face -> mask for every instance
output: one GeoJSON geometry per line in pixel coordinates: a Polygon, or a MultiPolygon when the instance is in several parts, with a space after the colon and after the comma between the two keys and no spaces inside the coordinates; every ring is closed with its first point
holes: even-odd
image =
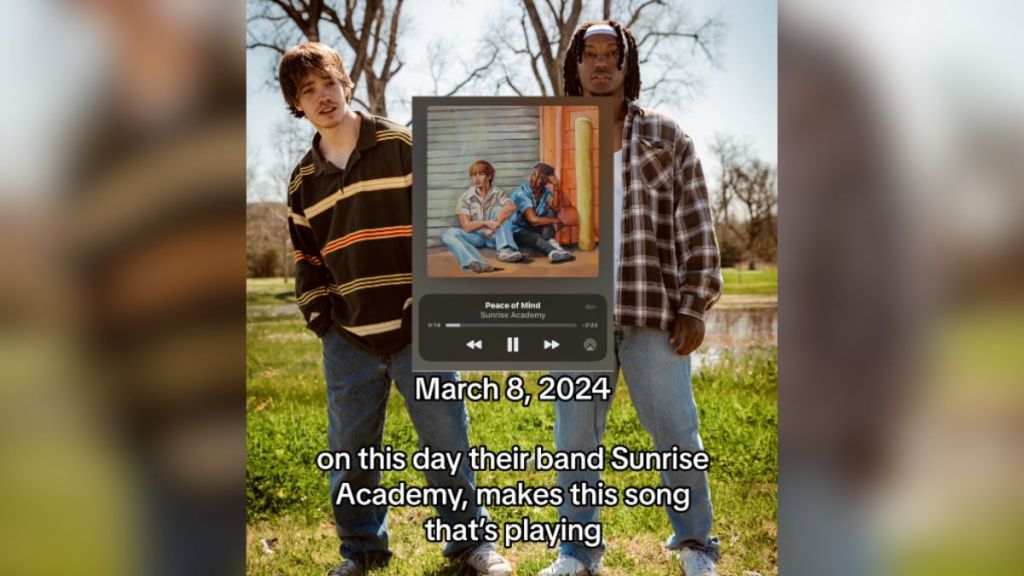
{"type": "Polygon", "coordinates": [[[578,75],[585,96],[621,96],[623,92],[623,86],[625,78],[625,64],[621,70],[618,66],[619,51],[617,40],[613,35],[599,34],[586,38],[584,46],[582,60],[578,65],[578,75]]]}
{"type": "Polygon", "coordinates": [[[487,190],[490,185],[490,179],[486,173],[482,170],[474,173],[471,178],[474,186],[479,190],[487,190]]]}
{"type": "Polygon", "coordinates": [[[304,114],[317,129],[336,127],[348,110],[343,88],[340,82],[332,76],[317,72],[309,72],[299,85],[297,108],[304,114]]]}
{"type": "Polygon", "coordinates": [[[530,181],[531,187],[536,191],[538,191],[550,182],[550,178],[539,171],[540,170],[535,169],[531,172],[530,181]]]}

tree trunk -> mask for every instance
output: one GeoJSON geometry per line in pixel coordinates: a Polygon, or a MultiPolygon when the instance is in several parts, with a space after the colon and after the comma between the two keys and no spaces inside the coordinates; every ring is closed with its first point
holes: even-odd
{"type": "Polygon", "coordinates": [[[387,105],[384,92],[386,86],[377,78],[372,75],[365,75],[364,78],[366,85],[369,113],[381,117],[387,117],[387,105]]]}

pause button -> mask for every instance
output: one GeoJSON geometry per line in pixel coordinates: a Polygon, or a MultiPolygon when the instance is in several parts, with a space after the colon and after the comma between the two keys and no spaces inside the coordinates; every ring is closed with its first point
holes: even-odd
{"type": "Polygon", "coordinates": [[[507,352],[519,352],[519,337],[507,337],[506,343],[507,345],[507,352]]]}

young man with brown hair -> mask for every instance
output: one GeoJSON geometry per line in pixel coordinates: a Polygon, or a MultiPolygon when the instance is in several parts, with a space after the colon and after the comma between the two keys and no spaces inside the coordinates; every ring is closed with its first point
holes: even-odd
{"type": "MultiPolygon", "coordinates": [[[[289,188],[289,230],[295,250],[297,302],[308,325],[322,340],[328,407],[328,444],[331,451],[349,453],[354,462],[360,449],[381,446],[386,407],[392,380],[403,396],[421,447],[464,454],[455,477],[442,470],[424,472],[429,486],[461,491],[470,504],[462,511],[449,504],[437,506],[443,524],[467,524],[487,517],[476,504],[475,475],[468,462],[468,416],[463,402],[416,401],[411,364],[411,225],[412,163],[410,131],[388,120],[350,109],[353,86],[338,52],[320,43],[304,43],[288,49],[279,65],[279,80],[288,108],[297,118],[305,117],[317,129],[310,148],[294,170],[289,188]]],[[[345,483],[354,490],[379,488],[381,472],[354,467],[329,472],[332,507],[344,563],[329,572],[330,576],[359,576],[371,569],[385,566],[390,559],[385,506],[361,506],[340,501],[339,492],[345,483]]],[[[481,575],[508,576],[514,568],[497,553],[493,543],[449,541],[443,554],[481,575]]],[[[456,381],[455,374],[438,374],[443,381],[456,381]]]]}
{"type": "Polygon", "coordinates": [[[477,248],[488,247],[496,250],[498,260],[502,262],[517,262],[523,258],[513,237],[510,219],[515,212],[515,206],[505,191],[494,185],[495,170],[492,164],[484,160],[476,160],[468,170],[472,183],[459,197],[456,203],[456,215],[459,222],[458,226],[450,228],[442,234],[442,242],[452,253],[461,268],[476,273],[493,272],[499,270],[486,261],[477,248]]]}
{"type": "MultiPolygon", "coordinates": [[[[573,36],[563,67],[563,85],[567,96],[611,96],[615,106],[615,169],[615,215],[621,233],[615,236],[615,286],[616,356],[642,425],[650,433],[657,451],[701,451],[702,445],[692,387],[689,356],[703,341],[705,311],[718,299],[722,285],[717,242],[701,167],[693,143],[672,118],[637,105],[641,78],[636,43],[631,33],[613,20],[581,25],[573,36]]],[[[676,551],[685,576],[715,576],[720,544],[711,534],[712,512],[707,476],[704,471],[663,471],[660,478],[666,487],[690,487],[690,507],[685,513],[666,508],[673,531],[667,545],[676,551]]],[[[611,399],[607,400],[557,402],[555,440],[559,451],[591,452],[600,447],[611,399]]],[[[540,574],[544,576],[576,576],[598,573],[605,546],[588,547],[579,542],[562,542],[557,560],[540,574]]],[[[597,506],[573,506],[568,501],[559,509],[562,516],[578,524],[598,521],[597,506]]],[[[558,480],[563,489],[580,482],[596,486],[601,474],[596,471],[559,471],[558,480]]]]}

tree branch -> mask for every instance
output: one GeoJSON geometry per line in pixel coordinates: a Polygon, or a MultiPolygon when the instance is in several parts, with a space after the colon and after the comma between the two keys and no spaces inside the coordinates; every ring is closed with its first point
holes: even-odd
{"type": "Polygon", "coordinates": [[[286,52],[281,47],[276,45],[263,42],[250,42],[252,43],[247,43],[246,48],[249,49],[263,48],[270,49],[282,55],[286,52]]]}
{"type": "Polygon", "coordinates": [[[523,94],[515,85],[511,78],[510,78],[506,72],[505,76],[505,80],[508,86],[519,96],[523,96],[523,94]]]}
{"type": "Polygon", "coordinates": [[[395,7],[392,14],[388,40],[386,57],[382,71],[382,78],[388,79],[395,74],[401,69],[402,63],[398,62],[398,67],[391,71],[391,64],[394,60],[396,56],[400,16],[403,0],[397,0],[395,7]]]}
{"type": "Polygon", "coordinates": [[[639,20],[644,10],[650,6],[655,5],[665,6],[663,0],[649,0],[639,5],[632,13],[629,20],[626,25],[626,27],[632,30],[634,26],[639,20]]]}
{"type": "MultiPolygon", "coordinates": [[[[548,73],[549,80],[552,87],[558,87],[558,81],[555,71],[557,64],[550,50],[551,42],[536,6],[534,0],[524,0],[523,3],[537,39],[539,52],[541,58],[548,73]]],[[[543,82],[538,82],[540,83],[543,88],[543,82]]],[[[523,27],[525,31],[525,22],[523,27]]]]}
{"type": "MultiPolygon", "coordinates": [[[[539,69],[537,66],[537,61],[541,54],[534,54],[530,46],[530,38],[526,23],[526,17],[524,14],[520,20],[521,27],[526,45],[526,52],[530,57],[530,64],[532,72],[540,88],[542,96],[547,96],[548,92],[539,69]]],[[[543,48],[540,48],[540,52],[543,53],[543,48]]]]}
{"type": "MultiPolygon", "coordinates": [[[[497,58],[498,54],[498,50],[496,48],[492,53],[491,58],[485,63],[471,71],[468,77],[454,87],[443,96],[451,96],[455,94],[465,86],[479,76],[493,64],[497,58]]],[[[435,81],[435,95],[437,92],[437,86],[435,81]]]]}

